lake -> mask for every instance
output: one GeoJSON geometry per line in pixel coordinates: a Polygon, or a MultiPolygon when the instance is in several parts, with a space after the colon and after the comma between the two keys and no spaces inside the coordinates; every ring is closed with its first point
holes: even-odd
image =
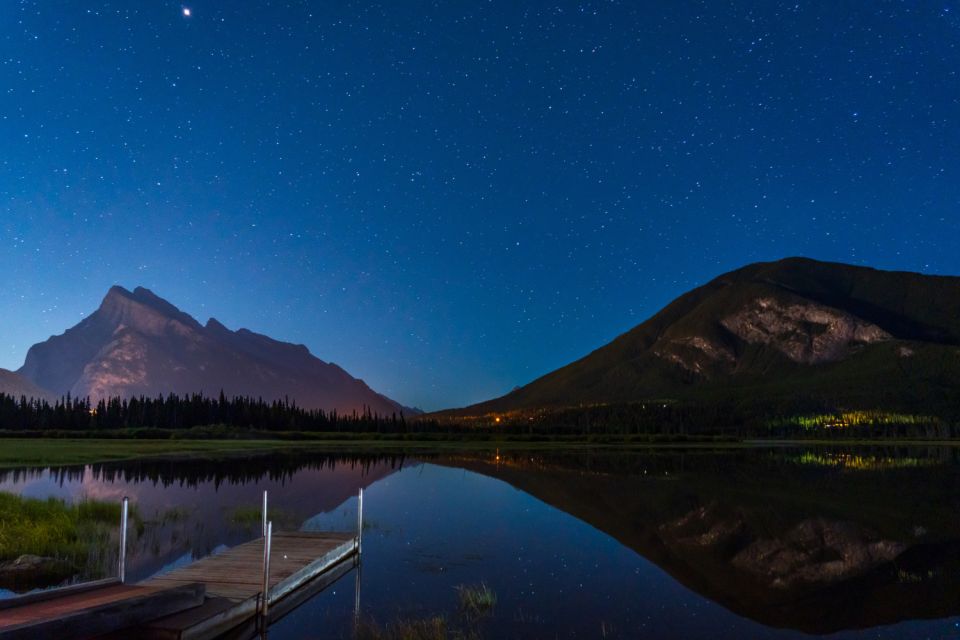
{"type": "MultiPolygon", "coordinates": [[[[358,489],[364,488],[364,548],[362,565],[270,627],[270,638],[353,638],[355,620],[378,626],[442,617],[451,637],[510,638],[796,638],[829,634],[831,638],[951,638],[960,636],[960,448],[891,446],[853,449],[825,446],[533,453],[478,453],[413,457],[257,455],[216,461],[157,459],[56,469],[34,469],[0,472],[0,490],[29,496],[118,500],[129,495],[137,514],[128,560],[128,578],[140,580],[258,536],[261,491],[269,490],[275,529],[350,530],[355,526],[358,489]],[[483,585],[497,596],[493,608],[471,613],[463,609],[459,588],[483,585]]],[[[89,574],[108,573],[116,558],[107,555],[89,574]]]]}

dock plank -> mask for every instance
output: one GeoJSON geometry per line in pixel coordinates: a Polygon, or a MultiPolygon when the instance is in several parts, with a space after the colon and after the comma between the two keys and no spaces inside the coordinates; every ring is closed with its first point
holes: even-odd
{"type": "MultiPolygon", "coordinates": [[[[134,585],[109,582],[67,590],[47,596],[27,598],[13,606],[5,606],[0,617],[0,640],[17,640],[42,637],[72,639],[106,636],[110,638],[126,638],[133,634],[144,639],[198,640],[212,638],[254,622],[259,612],[262,584],[263,538],[235,547],[134,585]]],[[[353,565],[345,561],[358,553],[355,534],[293,532],[274,534],[272,538],[271,569],[269,579],[271,608],[278,605],[270,618],[275,619],[350,570],[353,565]]]]}
{"type": "MultiPolygon", "coordinates": [[[[263,539],[258,539],[150,579],[142,584],[154,587],[170,587],[202,581],[207,591],[207,600],[201,607],[156,620],[139,628],[136,634],[144,640],[199,640],[216,637],[254,619],[257,615],[262,585],[263,539]]],[[[300,602],[303,598],[342,576],[351,566],[346,560],[356,554],[356,539],[354,534],[287,532],[274,534],[272,538],[270,582],[272,607],[277,604],[276,615],[280,615],[300,602]]]]}
{"type": "Polygon", "coordinates": [[[30,638],[55,638],[65,640],[87,638],[110,632],[116,629],[167,616],[200,605],[204,600],[203,584],[193,583],[170,588],[114,585],[7,609],[0,620],[0,640],[24,640],[30,638]]]}
{"type": "MultiPolygon", "coordinates": [[[[205,584],[208,596],[242,600],[259,594],[262,586],[262,567],[263,539],[257,539],[195,562],[187,566],[152,578],[141,584],[149,586],[167,586],[199,581],[205,584]]],[[[324,558],[330,558],[331,552],[353,543],[354,534],[292,532],[274,533],[272,540],[270,583],[271,589],[275,589],[287,579],[324,558]]],[[[326,567],[322,565],[312,568],[313,573],[321,573],[326,567]]]]}

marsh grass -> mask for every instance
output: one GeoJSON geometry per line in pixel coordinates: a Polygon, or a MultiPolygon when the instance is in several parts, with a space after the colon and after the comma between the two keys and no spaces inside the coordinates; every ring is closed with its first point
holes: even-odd
{"type": "MultiPolygon", "coordinates": [[[[248,439],[242,440],[163,439],[159,440],[78,438],[37,438],[9,437],[12,433],[0,431],[0,469],[87,464],[134,459],[159,458],[222,460],[261,454],[299,454],[314,452],[319,454],[384,453],[424,454],[506,450],[531,451],[561,451],[598,450],[608,446],[620,451],[625,445],[638,448],[659,447],[729,447],[752,446],[726,440],[696,441],[690,438],[676,441],[644,437],[633,439],[588,440],[583,437],[549,436],[497,437],[469,432],[457,434],[412,434],[388,438],[382,434],[270,433],[274,438],[285,436],[285,440],[248,439]]],[[[959,441],[945,441],[959,447],[959,441]]]]}
{"type": "MultiPolygon", "coordinates": [[[[31,555],[60,560],[66,565],[67,571],[87,577],[101,577],[102,569],[115,554],[115,539],[119,530],[120,504],[86,499],[73,503],[53,498],[44,500],[28,498],[0,491],[0,563],[13,560],[23,555],[31,555]]],[[[131,522],[138,535],[144,526],[135,508],[131,508],[131,522]]]]}
{"type": "Polygon", "coordinates": [[[450,624],[444,616],[434,616],[429,618],[415,619],[398,619],[386,625],[382,626],[371,620],[359,621],[354,631],[354,640],[480,640],[481,636],[477,632],[460,629],[450,624]]]}
{"type": "Polygon", "coordinates": [[[480,640],[481,636],[478,630],[480,619],[491,614],[497,602],[496,593],[485,584],[477,585],[459,585],[455,587],[458,599],[458,608],[456,620],[452,621],[441,615],[423,618],[397,619],[386,625],[381,625],[373,620],[362,620],[357,623],[354,632],[354,640],[480,640]]]}
{"type": "MultiPolygon", "coordinates": [[[[118,524],[120,520],[121,508],[121,504],[117,502],[96,501],[89,499],[84,499],[76,504],[77,517],[78,521],[82,522],[111,523],[118,524]]],[[[136,509],[132,506],[131,511],[136,509]]]]}
{"type": "Polygon", "coordinates": [[[171,507],[157,514],[157,522],[161,525],[165,525],[169,523],[176,523],[185,521],[189,518],[191,511],[184,507],[171,507]]]}
{"type": "MultiPolygon", "coordinates": [[[[229,521],[237,526],[250,529],[261,526],[262,522],[262,506],[240,506],[232,510],[228,517],[229,521]]],[[[268,509],[268,520],[273,522],[275,531],[279,528],[297,528],[301,524],[297,519],[295,515],[282,509],[272,507],[268,509]]]]}
{"type": "Polygon", "coordinates": [[[354,636],[355,640],[445,640],[449,639],[447,622],[441,615],[430,618],[411,620],[397,620],[385,626],[381,626],[373,621],[360,621],[355,629],[354,636]]]}
{"type": "Polygon", "coordinates": [[[234,509],[230,516],[230,521],[238,526],[250,527],[262,523],[262,512],[260,508],[252,506],[242,506],[234,509]]]}
{"type": "Polygon", "coordinates": [[[459,608],[460,612],[469,619],[477,619],[491,614],[497,602],[497,594],[484,583],[478,585],[459,585],[455,588],[457,592],[459,608]]]}

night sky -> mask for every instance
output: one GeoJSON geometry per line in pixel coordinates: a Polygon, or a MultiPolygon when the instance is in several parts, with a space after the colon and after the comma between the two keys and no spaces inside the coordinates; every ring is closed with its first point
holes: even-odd
{"type": "Polygon", "coordinates": [[[794,255],[930,273],[960,274],[960,3],[954,2],[533,2],[501,1],[383,2],[19,2],[4,0],[0,9],[0,367],[17,369],[30,345],[74,324],[95,309],[110,285],[146,286],[189,313],[301,343],[404,404],[434,409],[488,399],[583,355],[650,316],[678,294],[745,263],[794,255]]]}

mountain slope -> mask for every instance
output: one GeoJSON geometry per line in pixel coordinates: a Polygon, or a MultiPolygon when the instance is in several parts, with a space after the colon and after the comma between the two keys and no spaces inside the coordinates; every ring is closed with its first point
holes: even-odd
{"type": "Polygon", "coordinates": [[[400,412],[401,405],[374,391],[336,365],[316,359],[304,346],[280,342],[247,330],[231,331],[213,318],[205,326],[146,289],[138,288],[132,292],[113,286],[97,311],[63,334],[31,347],[20,375],[56,393],[96,399],[117,396],[206,393],[260,397],[269,400],[288,398],[301,406],[346,412],[368,408],[377,413],[400,412]]]}
{"type": "Polygon", "coordinates": [[[14,372],[4,369],[0,369],[0,393],[17,398],[24,396],[29,398],[53,400],[55,395],[48,391],[39,387],[26,378],[14,372]]]}
{"type": "Polygon", "coordinates": [[[960,387],[960,278],[885,271],[793,257],[778,262],[753,264],[723,275],[675,300],[650,319],[583,358],[502,397],[457,411],[468,416],[519,409],[674,398],[712,399],[759,394],[769,397],[805,396],[835,403],[869,403],[885,392],[892,406],[911,406],[954,399],[960,387]]]}

